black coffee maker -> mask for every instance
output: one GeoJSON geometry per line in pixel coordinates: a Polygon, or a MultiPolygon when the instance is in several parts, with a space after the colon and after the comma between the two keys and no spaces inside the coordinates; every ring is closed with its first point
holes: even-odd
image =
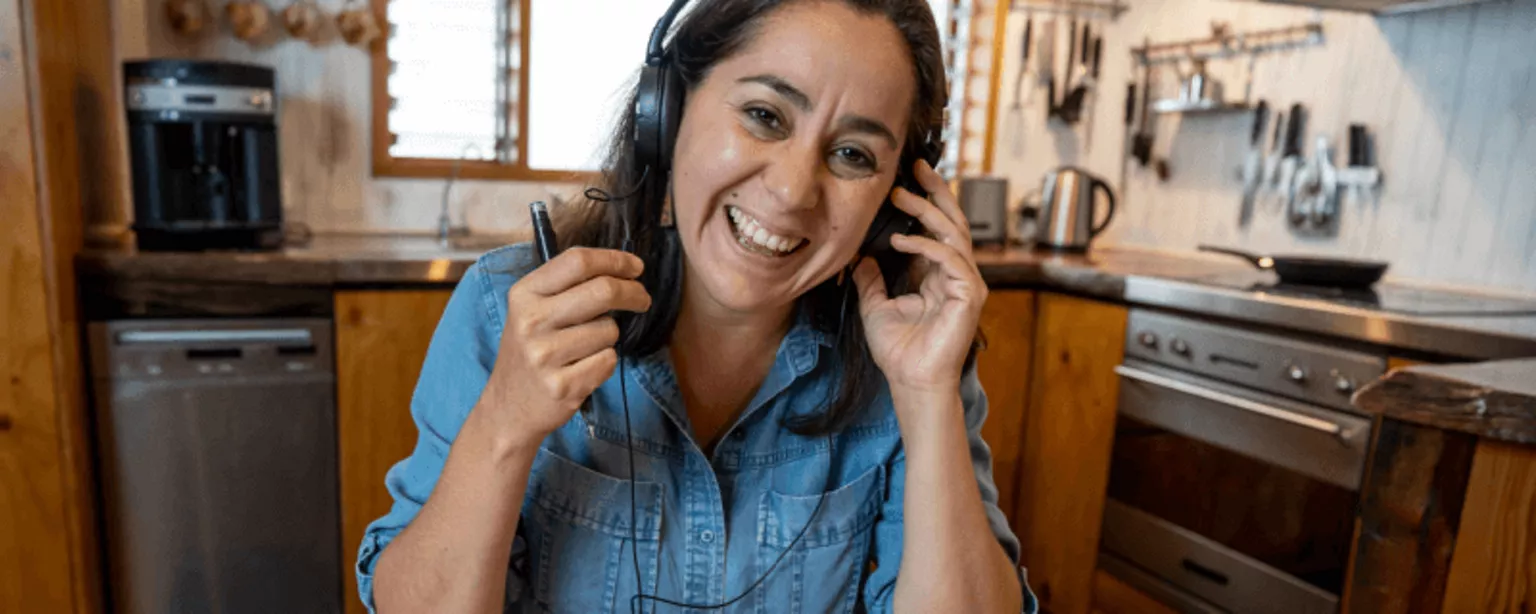
{"type": "Polygon", "coordinates": [[[149,60],[126,62],[124,68],[135,219],[133,225],[140,250],[272,249],[282,245],[282,220],[275,105],[275,74],[270,67],[227,62],[182,60],[149,60]]]}

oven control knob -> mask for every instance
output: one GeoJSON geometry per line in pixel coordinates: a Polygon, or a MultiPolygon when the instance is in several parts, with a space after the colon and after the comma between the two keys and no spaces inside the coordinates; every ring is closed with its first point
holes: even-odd
{"type": "Polygon", "coordinates": [[[1156,334],[1150,331],[1147,331],[1140,333],[1138,339],[1141,345],[1148,348],[1156,348],[1158,343],[1158,338],[1156,334]]]}
{"type": "Polygon", "coordinates": [[[1334,380],[1334,384],[1335,388],[1339,393],[1346,394],[1352,393],[1355,387],[1355,383],[1351,379],[1335,370],[1330,373],[1334,380]]]}
{"type": "Polygon", "coordinates": [[[1304,383],[1307,379],[1307,371],[1300,365],[1291,364],[1287,366],[1286,373],[1287,377],[1291,380],[1298,383],[1304,383]]]}
{"type": "Polygon", "coordinates": [[[1185,340],[1177,338],[1172,338],[1170,341],[1170,347],[1174,353],[1185,356],[1190,355],[1190,347],[1185,340]]]}

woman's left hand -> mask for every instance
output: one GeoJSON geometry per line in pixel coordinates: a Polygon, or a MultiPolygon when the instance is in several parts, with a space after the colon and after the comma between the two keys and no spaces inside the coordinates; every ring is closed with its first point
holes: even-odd
{"type": "Polygon", "coordinates": [[[919,183],[930,196],[928,200],[900,188],[893,190],[892,204],[915,217],[932,236],[893,234],[891,242],[895,250],[920,257],[918,292],[889,298],[878,265],[868,257],[857,265],[853,275],[860,294],[860,310],[871,354],[893,388],[939,392],[957,390],[964,361],[973,341],[987,289],[974,260],[969,225],[955,197],[942,178],[924,161],[917,161],[914,172],[919,183]]]}

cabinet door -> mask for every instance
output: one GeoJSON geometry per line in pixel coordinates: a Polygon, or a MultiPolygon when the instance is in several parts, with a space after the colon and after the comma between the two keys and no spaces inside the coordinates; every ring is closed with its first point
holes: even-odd
{"type": "Polygon", "coordinates": [[[358,595],[353,567],[360,542],[368,523],[388,512],[392,502],[383,484],[386,471],[411,453],[418,435],[410,414],[410,402],[430,340],[452,291],[446,290],[419,290],[340,291],[335,294],[339,473],[346,613],[366,614],[358,595]]]}
{"type": "Polygon", "coordinates": [[[1055,614],[1088,614],[1093,603],[1093,582],[1114,431],[1119,384],[1114,368],[1123,357],[1127,311],[1123,306],[1051,293],[1039,294],[1030,408],[1026,413],[1015,517],[1031,584],[1045,607],[1055,614]]]}
{"type": "Polygon", "coordinates": [[[1020,528],[1014,514],[1023,424],[1028,398],[1030,368],[1035,324],[1035,292],[1022,290],[994,290],[990,294],[981,314],[980,327],[986,338],[986,346],[977,359],[977,374],[988,399],[989,414],[982,430],[983,437],[992,452],[994,479],[999,491],[999,506],[1008,517],[1016,535],[1020,528]]]}

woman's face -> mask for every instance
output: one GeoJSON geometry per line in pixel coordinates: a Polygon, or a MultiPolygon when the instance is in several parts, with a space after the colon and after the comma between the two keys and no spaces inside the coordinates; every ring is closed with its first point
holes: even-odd
{"type": "Polygon", "coordinates": [[[838,2],[795,2],[769,14],[748,46],[714,66],[687,98],[673,160],[672,192],[675,222],[686,254],[687,283],[727,310],[746,312],[783,307],[849,264],[894,181],[916,86],[909,52],[897,28],[885,16],[860,13],[838,2]]]}

